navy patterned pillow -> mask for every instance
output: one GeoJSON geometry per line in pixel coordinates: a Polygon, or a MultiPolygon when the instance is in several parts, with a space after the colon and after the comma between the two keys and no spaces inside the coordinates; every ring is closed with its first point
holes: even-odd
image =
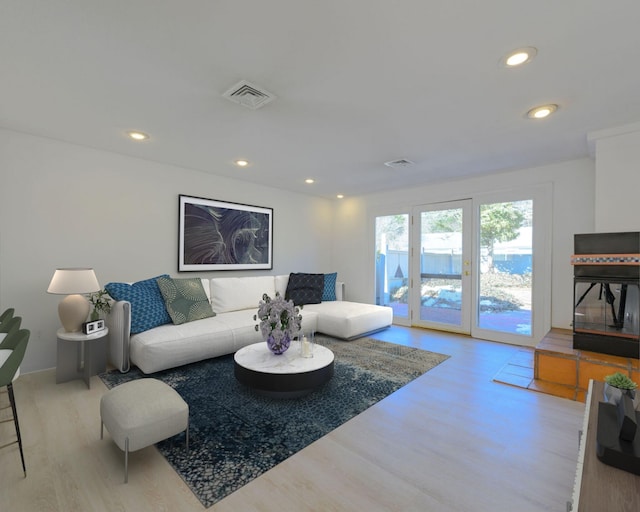
{"type": "Polygon", "coordinates": [[[293,301],[295,306],[307,304],[316,304],[321,302],[324,288],[324,274],[290,273],[289,279],[285,295],[285,299],[293,301]]]}
{"type": "Polygon", "coordinates": [[[156,281],[160,277],[169,277],[167,274],[131,284],[125,283],[109,283],[104,287],[111,297],[116,301],[123,300],[131,303],[131,334],[139,333],[161,325],[171,323],[172,321],[167,311],[163,297],[156,281]]]}
{"type": "Polygon", "coordinates": [[[329,273],[324,275],[324,286],[321,301],[337,301],[336,290],[337,272],[333,273],[329,273]]]}

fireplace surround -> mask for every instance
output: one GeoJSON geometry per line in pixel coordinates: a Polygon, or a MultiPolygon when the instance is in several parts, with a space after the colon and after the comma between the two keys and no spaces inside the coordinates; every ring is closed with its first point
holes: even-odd
{"type": "Polygon", "coordinates": [[[640,232],[622,232],[618,233],[574,234],[574,254],[571,260],[574,273],[573,348],[625,357],[640,358],[640,232]]]}

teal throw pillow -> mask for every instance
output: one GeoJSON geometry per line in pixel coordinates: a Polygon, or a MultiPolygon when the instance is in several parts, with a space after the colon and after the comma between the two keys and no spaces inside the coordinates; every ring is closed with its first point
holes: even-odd
{"type": "Polygon", "coordinates": [[[211,317],[215,316],[204,290],[201,279],[195,278],[174,279],[167,277],[159,277],[157,281],[160,291],[164,299],[166,308],[174,324],[181,324],[192,321],[211,317]]]}
{"type": "Polygon", "coordinates": [[[164,301],[156,280],[159,277],[169,277],[168,275],[164,275],[137,282],[133,284],[123,283],[108,283],[104,288],[115,301],[128,301],[131,305],[131,334],[136,334],[164,324],[171,323],[171,319],[166,309],[164,301]]]}
{"type": "Polygon", "coordinates": [[[322,297],[322,301],[337,301],[336,290],[337,272],[333,273],[329,273],[324,275],[324,285],[322,297]]]}

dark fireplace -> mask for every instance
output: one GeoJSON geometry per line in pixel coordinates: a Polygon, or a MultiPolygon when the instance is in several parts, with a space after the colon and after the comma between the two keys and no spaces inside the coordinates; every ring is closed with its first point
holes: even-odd
{"type": "Polygon", "coordinates": [[[625,357],[640,358],[640,232],[619,233],[581,234],[574,236],[574,253],[572,260],[574,276],[573,348],[625,357]]]}

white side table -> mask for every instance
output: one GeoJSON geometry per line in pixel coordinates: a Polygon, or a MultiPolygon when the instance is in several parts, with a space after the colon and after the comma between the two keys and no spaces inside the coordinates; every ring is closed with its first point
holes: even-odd
{"type": "Polygon", "coordinates": [[[61,383],[76,379],[83,379],[89,389],[90,387],[90,377],[106,370],[107,348],[106,338],[109,332],[108,328],[91,334],[86,334],[79,332],[68,332],[62,328],[57,331],[57,354],[56,383],[61,383]]]}

